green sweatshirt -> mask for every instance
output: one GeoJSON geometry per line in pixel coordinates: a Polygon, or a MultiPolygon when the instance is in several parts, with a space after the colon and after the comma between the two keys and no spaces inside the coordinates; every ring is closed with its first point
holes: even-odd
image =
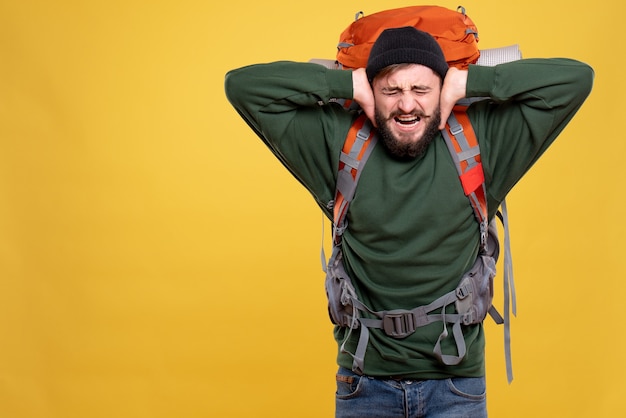
{"type": "MultiPolygon", "coordinates": [[[[412,161],[397,161],[380,145],[375,148],[364,169],[348,214],[348,228],[342,240],[345,266],[353,281],[361,300],[373,310],[409,309],[429,303],[457,286],[460,278],[475,261],[479,247],[478,224],[462,187],[444,139],[439,137],[422,157],[412,161]]],[[[229,72],[226,77],[226,94],[233,106],[290,172],[305,186],[328,216],[327,203],[333,199],[340,151],[355,114],[335,102],[336,98],[352,99],[352,71],[331,70],[313,63],[278,62],[249,66],[229,72]]],[[[593,70],[585,64],[567,59],[527,59],[493,67],[469,66],[466,97],[489,97],[470,106],[468,113],[481,147],[491,217],[510,190],[554,140],[581,106],[592,88],[593,70]]],[[[482,324],[463,327],[468,354],[458,366],[444,366],[433,356],[433,348],[442,329],[441,322],[420,328],[405,339],[394,339],[375,329],[371,331],[365,358],[365,374],[373,376],[404,376],[417,379],[433,379],[459,376],[475,377],[484,375],[484,336],[482,324]]],[[[338,352],[338,364],[351,369],[352,357],[338,352]]],[[[354,352],[359,332],[353,332],[346,346],[349,351],[354,352]]],[[[336,327],[334,335],[339,345],[343,342],[347,329],[336,327]]],[[[442,345],[444,354],[456,354],[452,341],[442,345]]]]}

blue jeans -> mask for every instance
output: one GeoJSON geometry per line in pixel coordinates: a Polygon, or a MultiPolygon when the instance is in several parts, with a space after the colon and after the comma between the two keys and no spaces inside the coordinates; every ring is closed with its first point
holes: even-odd
{"type": "Polygon", "coordinates": [[[364,418],[368,417],[383,418],[487,418],[486,401],[486,383],[484,377],[474,378],[453,378],[437,380],[406,380],[382,379],[365,376],[360,376],[345,368],[339,368],[337,376],[336,409],[336,418],[364,418]]]}

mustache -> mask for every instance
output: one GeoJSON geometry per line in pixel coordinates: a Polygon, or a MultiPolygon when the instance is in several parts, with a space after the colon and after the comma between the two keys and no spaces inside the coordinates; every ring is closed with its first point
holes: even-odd
{"type": "Polygon", "coordinates": [[[401,116],[412,116],[420,119],[429,117],[431,116],[422,111],[416,111],[408,113],[403,112],[399,111],[394,111],[389,114],[388,119],[394,119],[401,116]]]}

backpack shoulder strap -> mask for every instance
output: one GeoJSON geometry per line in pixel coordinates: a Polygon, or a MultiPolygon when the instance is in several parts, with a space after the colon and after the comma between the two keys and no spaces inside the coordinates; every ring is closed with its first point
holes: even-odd
{"type": "Polygon", "coordinates": [[[336,188],[335,197],[333,205],[333,240],[336,244],[341,240],[341,236],[347,227],[346,215],[350,204],[354,196],[357,184],[363,168],[377,141],[377,137],[371,123],[365,114],[361,114],[355,121],[348,132],[340,157],[339,168],[336,184],[336,188]]]}
{"type": "Polygon", "coordinates": [[[487,253],[488,249],[488,227],[489,221],[488,217],[487,196],[479,144],[470,121],[467,115],[465,106],[456,106],[448,119],[446,127],[442,132],[455,164],[465,194],[469,199],[480,227],[481,239],[481,250],[487,253]]]}
{"type": "MultiPolygon", "coordinates": [[[[345,139],[340,156],[334,198],[327,204],[327,208],[333,211],[332,231],[333,243],[333,253],[329,262],[335,258],[343,233],[347,227],[346,217],[349,205],[353,199],[358,181],[364,166],[373,149],[377,142],[377,136],[372,124],[363,112],[355,120],[351,126],[345,139]]],[[[322,221],[322,229],[321,262],[323,271],[327,273],[327,261],[324,249],[324,215],[322,221]]]]}
{"type": "MultiPolygon", "coordinates": [[[[454,162],[465,193],[468,197],[480,226],[481,236],[481,251],[485,254],[492,256],[497,260],[499,249],[496,226],[488,220],[488,213],[486,188],[478,141],[466,111],[467,106],[459,105],[454,108],[442,133],[454,162]]],[[[489,313],[497,324],[504,324],[505,358],[508,382],[513,380],[510,341],[510,311],[516,316],[516,299],[512,268],[507,208],[504,200],[501,205],[502,210],[497,212],[497,216],[501,220],[504,231],[504,319],[492,305],[489,309],[489,313]]]]}

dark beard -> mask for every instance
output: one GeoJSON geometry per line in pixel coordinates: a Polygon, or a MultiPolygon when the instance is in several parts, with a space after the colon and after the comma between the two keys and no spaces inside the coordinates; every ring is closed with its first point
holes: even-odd
{"type": "Polygon", "coordinates": [[[438,108],[427,126],[421,138],[415,142],[403,142],[393,135],[387,126],[387,120],[377,110],[375,113],[376,122],[378,127],[377,130],[384,146],[393,157],[400,160],[413,160],[425,154],[429,146],[438,135],[440,131],[438,127],[441,119],[441,115],[438,108]]]}

